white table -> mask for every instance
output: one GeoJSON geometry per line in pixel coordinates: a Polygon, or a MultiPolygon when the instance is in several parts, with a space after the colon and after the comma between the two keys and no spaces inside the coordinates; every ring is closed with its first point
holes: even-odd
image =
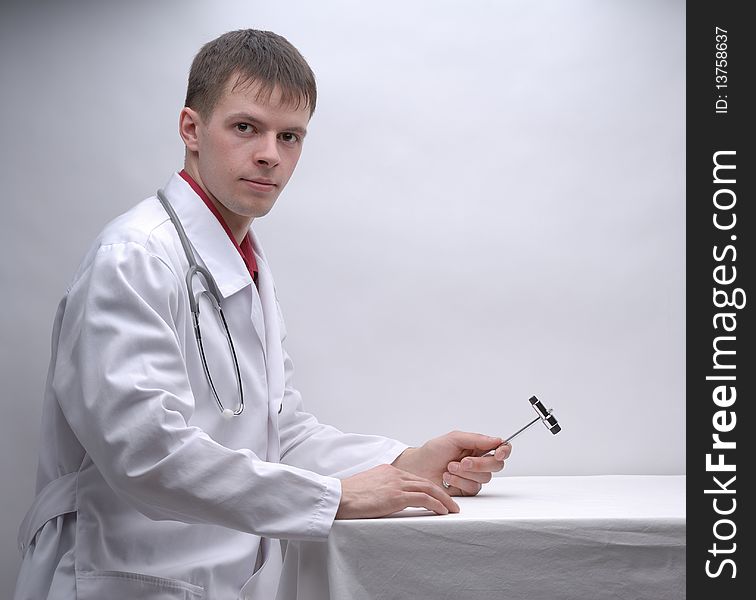
{"type": "Polygon", "coordinates": [[[421,509],[409,509],[387,518],[335,522],[327,542],[288,543],[279,600],[377,600],[393,598],[430,599],[533,600],[654,599],[674,600],[685,597],[685,476],[562,476],[558,477],[496,477],[477,497],[457,499],[462,512],[439,517],[421,509]]]}

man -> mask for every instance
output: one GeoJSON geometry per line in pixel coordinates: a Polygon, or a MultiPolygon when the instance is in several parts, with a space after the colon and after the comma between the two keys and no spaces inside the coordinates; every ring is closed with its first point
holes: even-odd
{"type": "Polygon", "coordinates": [[[15,598],[274,598],[280,573],[281,540],[325,540],[334,519],[380,517],[413,505],[441,514],[460,510],[451,495],[475,494],[503,465],[511,449],[498,438],[454,431],[414,449],[388,438],[342,433],[305,412],[292,380],[292,364],[283,347],[285,330],[266,258],[249,225],[269,212],[295,169],[316,100],[315,78],[303,58],[285,39],[270,32],[247,30],[228,33],[202,47],[191,67],[185,106],[180,113],[179,131],[186,147],[184,170],[173,175],[161,191],[109,224],[94,243],[60,304],[53,329],[53,348],[44,405],[37,496],[20,529],[19,542],[24,558],[15,598]],[[223,316],[219,318],[206,290],[216,291],[223,316]],[[197,339],[192,303],[200,306],[197,339]]]}

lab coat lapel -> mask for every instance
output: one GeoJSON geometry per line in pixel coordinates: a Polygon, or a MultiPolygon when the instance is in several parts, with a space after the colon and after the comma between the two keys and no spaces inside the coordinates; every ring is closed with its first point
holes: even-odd
{"type": "Polygon", "coordinates": [[[197,256],[214,277],[223,297],[226,298],[252,283],[252,279],[241,257],[218,220],[184,179],[176,172],[165,186],[164,191],[172,204],[184,228],[197,256]]]}
{"type": "MultiPolygon", "coordinates": [[[[220,223],[186,181],[176,173],[171,178],[164,189],[185,230],[199,261],[211,272],[224,299],[248,286],[253,286],[252,278],[244,262],[220,223]]],[[[253,291],[252,294],[252,321],[255,332],[263,348],[265,348],[265,333],[262,322],[263,318],[253,291]]]]}

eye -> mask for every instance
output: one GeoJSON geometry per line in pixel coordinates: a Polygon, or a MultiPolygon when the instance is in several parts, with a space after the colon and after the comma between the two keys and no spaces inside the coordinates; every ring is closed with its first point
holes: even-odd
{"type": "Polygon", "coordinates": [[[298,135],[290,132],[285,132],[280,134],[280,139],[285,143],[290,144],[294,144],[299,143],[300,139],[298,135]]]}
{"type": "Polygon", "coordinates": [[[248,123],[240,122],[242,123],[237,123],[235,126],[236,130],[241,133],[249,133],[253,131],[254,131],[254,129],[252,125],[248,123]]]}

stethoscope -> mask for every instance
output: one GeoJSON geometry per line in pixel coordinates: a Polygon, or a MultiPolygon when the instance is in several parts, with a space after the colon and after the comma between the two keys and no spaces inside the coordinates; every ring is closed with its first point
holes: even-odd
{"type": "Polygon", "coordinates": [[[240,415],[244,409],[244,400],[239,366],[231,335],[220,302],[221,295],[218,287],[213,277],[209,271],[198,264],[185,231],[175,211],[162,190],[157,190],[157,197],[168,214],[175,228],[189,264],[185,277],[190,307],[193,316],[194,330],[204,371],[218,406],[223,416],[227,418],[240,415]],[[205,355],[201,334],[199,316],[200,312],[198,299],[201,294],[206,294],[217,313],[225,331],[226,338],[233,361],[234,371],[236,378],[239,398],[238,407],[234,410],[224,407],[213,382],[205,355]],[[194,294],[192,286],[192,281],[195,276],[202,276],[206,288],[194,294]]]}

